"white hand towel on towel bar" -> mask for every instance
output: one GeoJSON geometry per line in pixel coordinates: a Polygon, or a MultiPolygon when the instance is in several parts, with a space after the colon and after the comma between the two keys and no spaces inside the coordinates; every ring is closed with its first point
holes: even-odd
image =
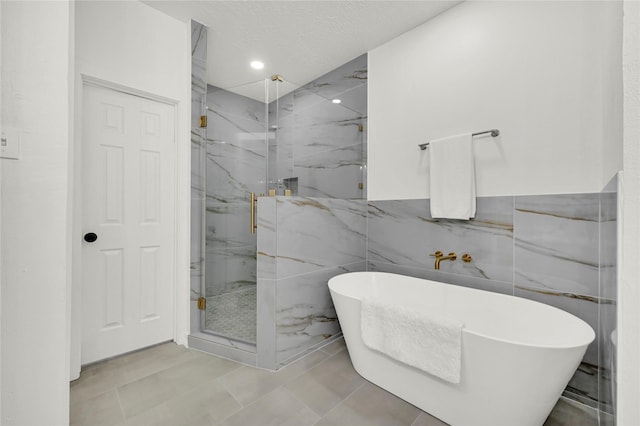
{"type": "Polygon", "coordinates": [[[365,297],[361,303],[361,333],[364,344],[368,347],[384,354],[403,363],[417,368],[451,383],[460,383],[460,379],[462,343],[462,323],[437,314],[428,314],[418,310],[390,304],[380,300],[365,297]]]}
{"type": "Polygon", "coordinates": [[[464,134],[435,140],[429,143],[430,171],[430,209],[432,218],[443,218],[469,220],[475,216],[476,208],[476,193],[475,168],[471,134],[464,134]]]}

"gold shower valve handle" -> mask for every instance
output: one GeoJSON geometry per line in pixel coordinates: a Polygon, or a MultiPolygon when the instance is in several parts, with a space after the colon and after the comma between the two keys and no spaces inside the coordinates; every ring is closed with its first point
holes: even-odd
{"type": "Polygon", "coordinates": [[[466,253],[462,255],[461,259],[466,263],[468,263],[472,261],[472,257],[467,253],[466,253]]]}

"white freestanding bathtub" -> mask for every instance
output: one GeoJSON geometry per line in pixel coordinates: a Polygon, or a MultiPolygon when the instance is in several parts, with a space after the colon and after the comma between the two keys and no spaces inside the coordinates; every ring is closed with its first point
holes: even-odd
{"type": "Polygon", "coordinates": [[[516,297],[394,274],[371,272],[358,272],[339,275],[329,280],[330,291],[354,368],[361,376],[436,417],[452,425],[502,425],[509,426],[542,425],[582,360],[587,347],[596,338],[593,329],[585,322],[566,312],[544,304],[516,297]],[[461,370],[460,384],[452,384],[395,360],[364,345],[361,336],[360,306],[362,297],[377,297],[410,308],[427,310],[463,322],[461,370]]]}

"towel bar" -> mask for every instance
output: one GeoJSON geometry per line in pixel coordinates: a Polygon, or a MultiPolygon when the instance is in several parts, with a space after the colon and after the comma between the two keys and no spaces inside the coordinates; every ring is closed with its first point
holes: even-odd
{"type": "MultiPolygon", "coordinates": [[[[472,134],[472,136],[476,136],[484,134],[490,133],[492,137],[496,137],[499,136],[500,132],[498,129],[493,129],[489,130],[475,133],[472,134]]],[[[421,150],[425,150],[429,146],[429,142],[425,142],[427,143],[420,144],[418,145],[421,150]]]]}

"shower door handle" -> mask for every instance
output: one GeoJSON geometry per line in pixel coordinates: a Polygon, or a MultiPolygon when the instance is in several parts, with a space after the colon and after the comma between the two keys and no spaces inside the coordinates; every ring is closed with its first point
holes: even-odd
{"type": "Polygon", "coordinates": [[[257,198],[255,193],[251,191],[250,213],[250,228],[251,234],[255,234],[257,228],[256,219],[256,206],[257,198]]]}

